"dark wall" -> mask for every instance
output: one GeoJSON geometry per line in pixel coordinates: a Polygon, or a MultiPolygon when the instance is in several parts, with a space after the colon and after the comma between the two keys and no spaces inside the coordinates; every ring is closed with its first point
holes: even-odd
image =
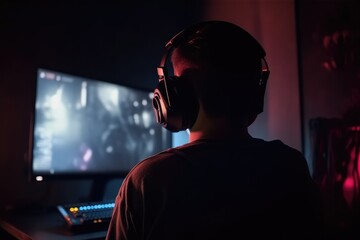
{"type": "Polygon", "coordinates": [[[360,120],[360,19],[359,11],[360,7],[359,1],[351,0],[328,0],[302,1],[298,0],[298,7],[299,45],[302,86],[305,153],[313,164],[314,173],[313,177],[320,187],[323,195],[327,225],[329,226],[329,239],[357,239],[360,219],[359,176],[360,120]]]}
{"type": "MultiPolygon", "coordinates": [[[[102,1],[88,1],[82,4],[76,2],[66,4],[59,1],[51,1],[47,4],[30,4],[1,1],[0,6],[0,26],[1,30],[0,55],[1,66],[0,77],[0,186],[0,210],[30,204],[54,204],[64,201],[76,201],[88,194],[91,181],[64,181],[36,184],[28,181],[28,155],[30,120],[33,103],[37,67],[45,68],[70,74],[148,89],[153,89],[157,82],[156,68],[160,61],[165,43],[175,34],[182,29],[195,22],[202,19],[201,2],[193,3],[177,0],[153,4],[131,1],[124,3],[101,3],[102,1]]],[[[115,183],[111,192],[116,192],[119,184],[115,183]]]]}
{"type": "Polygon", "coordinates": [[[360,17],[359,13],[360,6],[359,1],[353,0],[317,0],[315,1],[297,1],[297,18],[300,61],[300,65],[303,111],[304,133],[304,151],[307,157],[311,160],[310,131],[310,120],[317,118],[346,118],[350,121],[355,122],[360,120],[360,48],[359,44],[360,40],[360,17]]]}

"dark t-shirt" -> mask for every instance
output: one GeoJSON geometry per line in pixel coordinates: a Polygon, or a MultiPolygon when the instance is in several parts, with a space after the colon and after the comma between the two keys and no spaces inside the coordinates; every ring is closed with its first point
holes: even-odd
{"type": "Polygon", "coordinates": [[[112,220],[109,227],[107,239],[127,239],[131,240],[140,239],[154,240],[225,239],[319,239],[321,227],[321,203],[317,189],[309,173],[307,162],[301,153],[277,140],[268,142],[260,139],[249,139],[245,141],[232,141],[227,142],[211,140],[200,140],[175,148],[167,150],[144,160],[134,167],[125,179],[118,194],[112,220]]]}

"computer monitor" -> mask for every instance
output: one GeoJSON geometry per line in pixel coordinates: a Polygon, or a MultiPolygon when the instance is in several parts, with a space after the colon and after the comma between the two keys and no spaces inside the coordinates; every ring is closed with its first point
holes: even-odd
{"type": "Polygon", "coordinates": [[[36,87],[31,134],[30,154],[31,158],[30,165],[30,178],[35,181],[45,181],[49,179],[85,179],[104,180],[112,178],[122,178],[138,163],[143,159],[168,148],[172,146],[172,137],[170,133],[159,125],[156,121],[152,107],[152,91],[87,78],[63,73],[46,69],[38,69],[37,74],[36,87]]]}

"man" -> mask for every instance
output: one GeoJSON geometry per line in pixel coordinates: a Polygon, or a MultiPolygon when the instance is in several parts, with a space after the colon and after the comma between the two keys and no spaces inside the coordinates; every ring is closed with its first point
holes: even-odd
{"type": "Polygon", "coordinates": [[[262,112],[265,88],[269,73],[264,50],[252,36],[241,28],[231,23],[222,21],[210,21],[200,23],[182,31],[170,40],[158,69],[159,83],[154,92],[153,105],[157,121],[169,130],[174,132],[188,129],[190,133],[189,143],[175,148],[169,149],[142,161],[132,169],[121,186],[106,239],[152,239],[156,240],[199,239],[320,239],[322,227],[321,203],[317,189],[310,175],[306,161],[301,153],[278,140],[270,141],[254,138],[248,134],[248,126],[254,122],[258,114],[262,112]],[[166,66],[167,58],[171,58],[174,76],[168,76],[166,66]]]}

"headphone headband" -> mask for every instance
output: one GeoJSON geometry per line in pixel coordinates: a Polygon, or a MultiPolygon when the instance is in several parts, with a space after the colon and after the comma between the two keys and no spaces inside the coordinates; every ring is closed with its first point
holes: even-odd
{"type": "Polygon", "coordinates": [[[258,89],[255,96],[256,102],[252,104],[252,108],[257,115],[263,111],[263,106],[265,90],[268,77],[270,72],[265,57],[265,52],[261,45],[247,32],[241,28],[230,23],[221,21],[206,21],[192,26],[179,32],[169,40],[165,46],[165,51],[161,59],[160,64],[157,68],[158,80],[158,85],[154,91],[153,106],[157,122],[167,129],[171,131],[175,132],[191,128],[197,118],[198,110],[198,101],[192,90],[191,86],[187,86],[185,82],[181,79],[179,77],[169,76],[166,68],[166,64],[171,53],[178,46],[189,41],[197,35],[205,34],[204,38],[207,39],[206,30],[208,27],[210,32],[213,25],[214,26],[219,25],[220,28],[224,26],[230,26],[232,29],[237,29],[241,39],[253,46],[261,60],[262,66],[261,76],[258,83],[258,89]]]}

